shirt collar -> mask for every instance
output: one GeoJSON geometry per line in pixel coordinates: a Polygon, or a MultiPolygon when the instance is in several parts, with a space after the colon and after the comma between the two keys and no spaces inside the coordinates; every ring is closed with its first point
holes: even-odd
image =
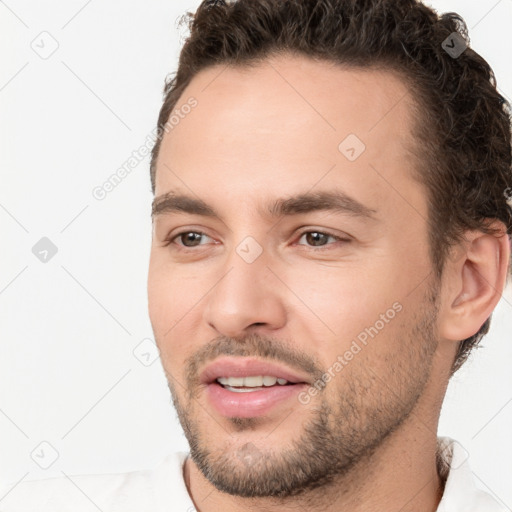
{"type": "Polygon", "coordinates": [[[469,454],[460,443],[448,437],[438,437],[438,449],[437,454],[438,472],[441,478],[445,482],[443,495],[436,512],[503,512],[507,511],[491,495],[484,492],[476,487],[472,472],[468,462],[469,454]]]}

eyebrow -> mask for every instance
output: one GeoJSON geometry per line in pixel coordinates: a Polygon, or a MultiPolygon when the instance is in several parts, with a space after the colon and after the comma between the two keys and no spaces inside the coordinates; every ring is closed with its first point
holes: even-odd
{"type": "MultiPolygon", "coordinates": [[[[374,219],[377,212],[341,191],[322,191],[301,193],[287,198],[281,198],[271,201],[262,214],[274,218],[282,216],[289,216],[318,211],[326,211],[370,219],[374,219]]],[[[216,209],[199,198],[177,193],[171,191],[156,197],[152,204],[152,218],[169,213],[185,213],[199,215],[212,218],[223,219],[216,209]]]]}

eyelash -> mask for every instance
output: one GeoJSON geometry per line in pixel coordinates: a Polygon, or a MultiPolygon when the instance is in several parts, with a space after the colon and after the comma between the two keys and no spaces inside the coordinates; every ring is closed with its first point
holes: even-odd
{"type": "MultiPolygon", "coordinates": [[[[339,242],[350,242],[350,240],[330,233],[318,230],[304,230],[299,235],[299,241],[305,234],[314,233],[324,235],[332,238],[339,242]]],[[[192,233],[201,235],[208,236],[206,233],[199,231],[189,230],[185,230],[176,234],[169,238],[166,237],[164,247],[167,247],[174,243],[175,240],[179,239],[181,235],[192,233]]],[[[188,247],[183,245],[177,244],[173,244],[178,246],[178,251],[186,252],[190,252],[194,251],[197,247],[201,247],[202,244],[192,247],[188,247]]],[[[327,244],[324,246],[306,246],[313,249],[313,251],[318,251],[329,250],[332,248],[328,246],[336,244],[327,244]]]]}

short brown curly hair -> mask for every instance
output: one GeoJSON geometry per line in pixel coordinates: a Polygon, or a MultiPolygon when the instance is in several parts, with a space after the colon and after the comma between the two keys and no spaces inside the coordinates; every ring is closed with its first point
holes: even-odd
{"type": "MultiPolygon", "coordinates": [[[[470,47],[465,21],[456,13],[439,14],[417,0],[235,0],[228,3],[223,0],[207,0],[202,2],[195,14],[187,13],[182,20],[187,21],[190,34],[181,51],[177,73],[166,79],[163,104],[158,118],[157,137],[152,152],[150,173],[153,194],[159,149],[168,119],[184,90],[199,71],[214,65],[248,66],[262,61],[273,54],[288,52],[360,68],[381,67],[401,74],[414,93],[418,119],[414,130],[418,168],[414,171],[428,191],[430,251],[436,277],[440,278],[451,247],[461,240],[466,229],[496,234],[490,227],[490,222],[496,219],[504,223],[508,234],[512,234],[512,209],[508,201],[512,190],[510,105],[498,91],[494,74],[488,63],[470,47]],[[461,55],[450,54],[447,50],[455,45],[454,35],[461,55]]],[[[452,374],[460,368],[473,348],[489,330],[490,316],[476,334],[461,342],[452,369],[452,374]]]]}

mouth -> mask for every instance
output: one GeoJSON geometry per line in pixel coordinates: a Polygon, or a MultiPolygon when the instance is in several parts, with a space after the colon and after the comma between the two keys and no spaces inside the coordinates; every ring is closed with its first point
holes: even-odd
{"type": "MultiPolygon", "coordinates": [[[[200,382],[206,386],[208,403],[219,415],[227,417],[247,418],[261,416],[269,413],[274,409],[286,406],[308,384],[308,378],[282,365],[271,362],[260,361],[252,358],[234,357],[224,357],[213,362],[204,369],[200,376],[200,382]]],[[[298,399],[295,404],[299,404],[298,399]]]]}

